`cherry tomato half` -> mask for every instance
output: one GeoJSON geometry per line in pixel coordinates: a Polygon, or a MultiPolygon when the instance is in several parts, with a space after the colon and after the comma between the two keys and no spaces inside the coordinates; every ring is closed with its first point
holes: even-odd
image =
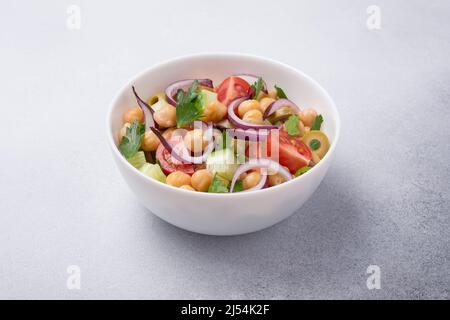
{"type": "MultiPolygon", "coordinates": [[[[194,173],[195,169],[193,164],[180,163],[178,160],[174,159],[167,149],[161,144],[157,148],[156,154],[156,158],[160,164],[162,169],[164,173],[169,174],[176,171],[181,171],[190,175],[194,173]]],[[[169,141],[170,145],[175,145],[178,143],[184,143],[181,137],[172,137],[169,141]]]]}
{"type": "MultiPolygon", "coordinates": [[[[257,147],[249,148],[246,151],[246,155],[251,158],[254,157],[268,157],[279,162],[283,166],[287,167],[292,174],[296,173],[298,169],[308,165],[312,157],[311,151],[306,144],[301,141],[299,137],[289,135],[285,130],[279,130],[278,142],[271,133],[266,142],[259,142],[257,147]],[[274,144],[273,150],[278,150],[278,157],[271,154],[272,148],[272,144],[274,144]]],[[[251,144],[256,142],[250,142],[249,145],[251,144]]]]}
{"type": "Polygon", "coordinates": [[[250,91],[250,85],[243,78],[232,76],[225,79],[219,86],[216,90],[217,92],[217,97],[219,101],[226,105],[227,105],[232,101],[240,97],[248,95],[250,91]]]}
{"type": "Polygon", "coordinates": [[[279,163],[284,166],[288,168],[292,174],[296,173],[298,169],[308,165],[312,157],[311,151],[306,144],[301,141],[299,137],[289,135],[286,131],[280,130],[279,137],[279,163]]]}

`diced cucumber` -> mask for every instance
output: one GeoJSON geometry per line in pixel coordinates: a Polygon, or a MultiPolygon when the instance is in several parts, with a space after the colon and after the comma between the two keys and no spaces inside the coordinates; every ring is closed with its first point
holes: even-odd
{"type": "Polygon", "coordinates": [[[142,165],[146,163],[146,160],[145,155],[143,151],[138,151],[135,155],[127,159],[128,162],[135,167],[139,169],[142,165]]]}
{"type": "Polygon", "coordinates": [[[166,177],[161,168],[158,164],[154,164],[146,163],[140,168],[140,171],[144,173],[146,175],[154,179],[164,183],[166,182],[166,177]]]}
{"type": "Polygon", "coordinates": [[[202,106],[204,107],[208,104],[213,101],[217,101],[217,93],[205,89],[201,89],[203,90],[200,90],[200,98],[202,102],[202,106]]]}
{"type": "Polygon", "coordinates": [[[233,177],[236,170],[239,165],[235,156],[233,150],[226,148],[227,149],[218,150],[210,154],[206,162],[206,166],[209,171],[216,173],[221,177],[228,180],[232,180],[233,177]]]}

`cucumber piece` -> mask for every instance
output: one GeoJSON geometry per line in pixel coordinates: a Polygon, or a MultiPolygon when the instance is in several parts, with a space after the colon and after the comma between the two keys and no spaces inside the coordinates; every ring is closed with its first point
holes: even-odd
{"type": "Polygon", "coordinates": [[[328,139],[326,135],[321,131],[317,130],[312,130],[308,132],[302,137],[302,141],[310,148],[313,153],[314,154],[315,154],[321,159],[323,158],[329,149],[330,144],[328,139]]]}
{"type": "Polygon", "coordinates": [[[146,175],[154,179],[164,183],[166,182],[166,177],[161,168],[158,164],[155,164],[145,163],[139,170],[146,175]]]}
{"type": "Polygon", "coordinates": [[[127,159],[128,162],[136,168],[140,169],[139,168],[146,163],[145,153],[142,151],[138,151],[135,155],[127,159]]]}
{"type": "Polygon", "coordinates": [[[201,89],[200,92],[201,105],[204,107],[213,101],[217,101],[217,93],[205,89],[201,89]]]}
{"type": "Polygon", "coordinates": [[[232,180],[232,179],[237,168],[239,166],[235,157],[234,153],[231,149],[227,148],[226,149],[218,150],[210,154],[206,162],[206,168],[211,172],[227,180],[232,180]]]}

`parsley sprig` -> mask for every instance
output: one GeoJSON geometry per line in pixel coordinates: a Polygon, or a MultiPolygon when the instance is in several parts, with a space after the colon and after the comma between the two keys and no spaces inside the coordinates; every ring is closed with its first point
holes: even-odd
{"type": "Polygon", "coordinates": [[[296,177],[297,177],[305,173],[311,169],[312,168],[308,166],[304,166],[306,167],[303,167],[297,170],[297,172],[293,175],[296,177]]]}
{"type": "Polygon", "coordinates": [[[281,88],[276,85],[273,87],[275,87],[277,94],[278,97],[283,99],[287,99],[287,95],[285,93],[282,88],[281,88]]]}
{"type": "Polygon", "coordinates": [[[261,76],[256,82],[251,85],[252,90],[253,88],[253,93],[252,97],[253,99],[257,99],[263,87],[263,82],[261,76]]]}
{"type": "Polygon", "coordinates": [[[311,130],[320,130],[322,122],[323,122],[323,118],[322,115],[317,115],[315,118],[311,127],[311,130]]]}
{"type": "Polygon", "coordinates": [[[215,174],[211,183],[208,190],[209,193],[228,193],[229,191],[228,187],[226,185],[222,179],[216,174],[215,174]]]}
{"type": "Polygon", "coordinates": [[[136,119],[126,130],[126,134],[123,137],[119,145],[119,150],[127,159],[135,155],[139,151],[141,144],[142,135],[144,134],[145,130],[145,126],[143,123],[139,123],[136,119]]]}
{"type": "Polygon", "coordinates": [[[198,82],[199,81],[195,80],[187,92],[180,89],[177,93],[176,100],[177,100],[176,113],[176,120],[178,128],[184,127],[190,124],[194,121],[202,117],[203,117],[203,110],[201,98],[198,92],[198,82]]]}
{"type": "Polygon", "coordinates": [[[298,126],[299,122],[299,119],[297,115],[291,115],[285,123],[285,126],[287,131],[289,135],[299,135],[300,133],[298,126]]]}

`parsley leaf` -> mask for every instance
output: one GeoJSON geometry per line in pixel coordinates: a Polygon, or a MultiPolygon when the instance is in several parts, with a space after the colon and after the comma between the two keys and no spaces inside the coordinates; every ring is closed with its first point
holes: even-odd
{"type": "Polygon", "coordinates": [[[233,192],[240,192],[244,190],[243,183],[243,181],[241,180],[237,180],[234,187],[233,192]]]}
{"type": "Polygon", "coordinates": [[[287,97],[285,93],[282,88],[281,88],[276,85],[273,87],[275,87],[277,94],[278,97],[280,98],[287,99],[287,97]]]}
{"type": "Polygon", "coordinates": [[[263,85],[262,78],[260,77],[255,83],[251,85],[251,86],[253,90],[253,99],[257,99],[262,89],[263,85]]]}
{"type": "Polygon", "coordinates": [[[198,82],[196,79],[192,84],[187,93],[180,89],[177,93],[176,120],[178,128],[186,126],[190,124],[203,116],[202,103],[201,98],[198,93],[198,82]]]}
{"type": "Polygon", "coordinates": [[[139,151],[141,144],[142,135],[144,134],[145,130],[145,126],[143,123],[139,123],[136,119],[126,130],[126,133],[123,137],[119,145],[119,150],[127,159],[135,155],[139,151]]]}
{"type": "Polygon", "coordinates": [[[311,130],[320,130],[321,125],[323,121],[323,119],[322,115],[317,115],[315,118],[311,127],[311,130]]]}
{"type": "Polygon", "coordinates": [[[216,174],[215,174],[211,183],[208,190],[209,193],[228,193],[229,191],[228,187],[227,187],[222,179],[216,174]]]}
{"type": "Polygon", "coordinates": [[[311,169],[312,168],[308,166],[304,166],[306,167],[303,167],[297,170],[297,172],[293,175],[296,177],[297,177],[305,173],[311,169]]]}
{"type": "Polygon", "coordinates": [[[285,126],[287,131],[289,135],[296,135],[300,134],[299,128],[298,127],[299,119],[297,115],[291,115],[285,123],[285,126]]]}

